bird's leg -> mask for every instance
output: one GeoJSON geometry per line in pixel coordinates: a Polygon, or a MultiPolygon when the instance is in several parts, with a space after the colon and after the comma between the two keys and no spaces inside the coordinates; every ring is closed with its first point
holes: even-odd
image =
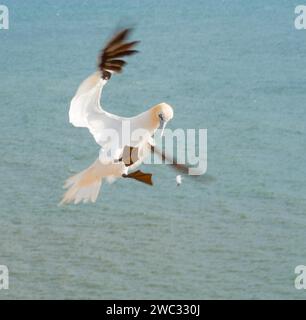
{"type": "Polygon", "coordinates": [[[139,170],[136,171],[128,174],[125,173],[121,175],[123,176],[121,177],[126,178],[131,178],[139,181],[149,185],[153,185],[152,178],[152,174],[146,173],[144,173],[139,170]]]}
{"type": "Polygon", "coordinates": [[[122,156],[118,161],[122,161],[124,163],[125,167],[124,171],[122,175],[123,178],[131,178],[139,181],[149,185],[153,185],[152,178],[152,174],[144,173],[139,170],[136,171],[128,174],[128,170],[131,165],[138,161],[138,148],[136,147],[125,146],[122,156]]]}

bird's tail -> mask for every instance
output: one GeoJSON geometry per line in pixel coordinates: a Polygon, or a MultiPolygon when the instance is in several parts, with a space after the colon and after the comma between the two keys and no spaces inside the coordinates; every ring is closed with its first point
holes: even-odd
{"type": "Polygon", "coordinates": [[[67,179],[64,185],[64,188],[68,189],[64,195],[60,205],[69,203],[73,202],[76,204],[82,201],[86,203],[90,201],[95,202],[99,193],[100,188],[102,183],[101,164],[98,159],[89,167],[83,171],[67,179]]]}

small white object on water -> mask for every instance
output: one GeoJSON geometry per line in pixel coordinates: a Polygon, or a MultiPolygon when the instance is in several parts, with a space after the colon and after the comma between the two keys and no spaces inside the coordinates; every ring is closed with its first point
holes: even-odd
{"type": "Polygon", "coordinates": [[[180,186],[182,182],[182,179],[181,175],[177,175],[176,178],[177,187],[178,186],[180,186]]]}

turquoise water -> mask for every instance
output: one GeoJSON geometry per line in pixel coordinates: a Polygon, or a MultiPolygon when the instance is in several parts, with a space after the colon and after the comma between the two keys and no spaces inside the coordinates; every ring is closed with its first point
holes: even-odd
{"type": "Polygon", "coordinates": [[[0,175],[1,183],[0,212],[0,264],[8,265],[10,272],[10,290],[0,290],[0,299],[43,298],[69,299],[88,298],[129,298],[133,299],[184,298],[196,299],[253,298],[259,299],[306,298],[306,292],[294,289],[294,267],[306,262],[306,186],[305,114],[306,86],[306,31],[294,30],[294,8],[300,2],[287,0],[253,1],[118,1],[3,1],[10,8],[10,31],[0,30],[0,105],[2,110],[0,120],[0,175]],[[123,74],[113,78],[104,91],[103,102],[107,110],[125,116],[132,116],[163,100],[174,106],[175,116],[169,128],[208,128],[208,171],[206,177],[195,180],[187,177],[180,188],[175,187],[175,173],[165,166],[150,166],[156,185],[151,189],[135,182],[123,180],[104,186],[96,204],[58,207],[64,179],[89,165],[96,158],[99,148],[86,130],[74,128],[68,123],[69,102],[80,82],[94,70],[97,54],[106,39],[116,27],[135,24],[134,38],[142,40],[139,55],[131,58],[123,74]]]}

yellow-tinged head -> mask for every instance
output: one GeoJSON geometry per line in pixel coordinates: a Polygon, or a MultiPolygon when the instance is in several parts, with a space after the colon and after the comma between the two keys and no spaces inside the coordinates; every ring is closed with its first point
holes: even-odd
{"type": "Polygon", "coordinates": [[[173,109],[169,104],[165,103],[160,103],[152,108],[152,117],[154,122],[160,126],[161,126],[164,124],[165,124],[173,118],[173,109]]]}

